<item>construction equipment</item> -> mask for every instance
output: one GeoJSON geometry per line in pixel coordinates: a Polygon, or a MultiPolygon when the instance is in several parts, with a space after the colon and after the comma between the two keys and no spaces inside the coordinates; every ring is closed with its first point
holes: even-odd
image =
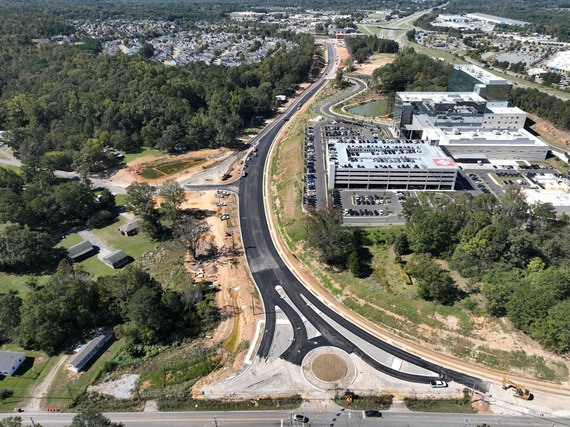
{"type": "Polygon", "coordinates": [[[525,400],[529,400],[531,395],[530,391],[524,387],[517,384],[510,380],[506,378],[502,378],[502,387],[505,391],[506,390],[511,387],[515,388],[515,397],[517,397],[525,400]]]}

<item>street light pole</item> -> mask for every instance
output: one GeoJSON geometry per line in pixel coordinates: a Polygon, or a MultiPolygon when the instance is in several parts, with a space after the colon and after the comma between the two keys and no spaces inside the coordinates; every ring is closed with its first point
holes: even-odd
{"type": "Polygon", "coordinates": [[[218,427],[217,420],[216,416],[214,416],[214,419],[215,427],[218,427]]]}

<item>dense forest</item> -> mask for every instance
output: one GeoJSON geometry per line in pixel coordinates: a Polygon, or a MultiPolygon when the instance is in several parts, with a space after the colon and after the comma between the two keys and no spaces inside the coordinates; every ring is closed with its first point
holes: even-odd
{"type": "Polygon", "coordinates": [[[554,207],[549,203],[528,204],[523,193],[514,188],[508,189],[504,197],[499,200],[487,195],[472,197],[468,192],[455,196],[451,202],[447,198],[438,200],[432,197],[430,203],[418,203],[417,199],[411,198],[405,202],[403,212],[408,221],[403,235],[407,242],[396,251],[403,255],[407,253],[406,245],[412,253],[408,261],[408,272],[419,281],[420,296],[444,304],[452,304],[463,296],[446,272],[433,262],[434,257],[448,260],[450,267],[456,270],[464,277],[474,280],[472,292],[480,292],[485,296],[487,312],[494,316],[506,316],[519,328],[536,339],[546,347],[557,352],[570,351],[570,335],[567,327],[570,322],[570,245],[566,237],[570,231],[570,222],[567,216],[557,219],[554,207]]]}
{"type": "Polygon", "coordinates": [[[374,275],[374,264],[371,260],[371,246],[387,248],[386,244],[391,244],[396,255],[396,260],[413,280],[418,298],[442,305],[460,304],[475,312],[501,317],[506,316],[518,328],[528,334],[550,350],[561,353],[570,351],[570,250],[570,242],[566,237],[570,232],[570,220],[567,215],[557,218],[554,207],[549,203],[529,205],[520,190],[510,187],[502,199],[487,195],[474,196],[466,192],[440,197],[431,193],[422,193],[418,199],[410,197],[403,205],[403,214],[408,221],[403,229],[365,231],[342,226],[342,212],[334,209],[316,213],[306,219],[306,242],[316,257],[335,271],[349,270],[355,277],[365,278],[374,275]],[[459,287],[446,267],[453,269],[466,279],[466,285],[459,287]],[[484,296],[484,304],[480,305],[478,294],[484,296]]]}
{"type": "Polygon", "coordinates": [[[64,24],[54,19],[43,20],[37,15],[29,20],[30,33],[20,38],[9,35],[23,32],[10,16],[0,18],[4,34],[0,66],[4,71],[0,77],[0,128],[14,131],[9,143],[24,162],[36,160],[44,164],[46,156],[57,160],[57,168],[69,167],[84,172],[96,172],[107,167],[102,150],[105,145],[133,153],[143,145],[171,151],[181,144],[190,149],[235,145],[238,130],[250,124],[253,117],[271,115],[276,94],[289,92],[296,83],[305,80],[312,68],[313,38],[307,35],[286,35],[297,43],[297,47],[289,51],[277,50],[260,62],[231,68],[195,62],[185,67],[167,67],[149,62],[142,57],[100,55],[84,46],[78,48],[56,45],[36,46],[30,42],[32,36],[49,36],[65,28],[64,24]]]}

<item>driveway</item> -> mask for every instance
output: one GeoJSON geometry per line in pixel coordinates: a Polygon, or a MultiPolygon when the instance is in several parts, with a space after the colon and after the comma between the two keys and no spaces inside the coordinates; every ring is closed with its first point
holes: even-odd
{"type": "Polygon", "coordinates": [[[108,255],[114,251],[110,249],[95,235],[95,234],[88,230],[83,230],[78,233],[83,239],[90,242],[95,246],[99,248],[99,252],[97,254],[97,258],[101,260],[108,255]]]}

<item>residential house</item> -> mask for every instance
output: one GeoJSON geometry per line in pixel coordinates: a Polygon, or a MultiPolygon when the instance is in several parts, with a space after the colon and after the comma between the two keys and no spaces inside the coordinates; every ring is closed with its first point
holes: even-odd
{"type": "Polygon", "coordinates": [[[24,353],[8,351],[0,351],[0,375],[5,376],[12,376],[14,373],[26,359],[26,357],[24,353]]]}
{"type": "Polygon", "coordinates": [[[107,331],[98,335],[93,339],[91,340],[76,353],[67,364],[67,368],[72,371],[77,373],[89,363],[111,339],[113,335],[111,331],[107,331]]]}
{"type": "Polygon", "coordinates": [[[120,268],[127,264],[130,260],[129,256],[121,250],[116,250],[103,258],[102,261],[114,269],[120,268]]]}

